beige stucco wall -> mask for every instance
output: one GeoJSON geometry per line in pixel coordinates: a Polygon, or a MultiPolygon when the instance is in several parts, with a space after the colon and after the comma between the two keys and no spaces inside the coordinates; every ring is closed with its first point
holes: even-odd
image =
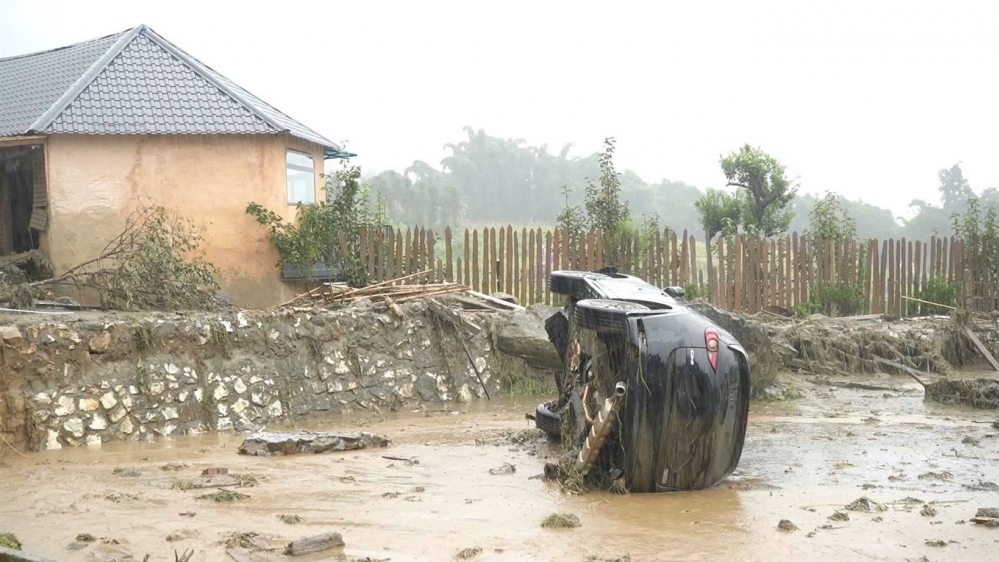
{"type": "Polygon", "coordinates": [[[321,195],[322,148],[287,136],[102,136],[56,135],[47,139],[47,165],[49,176],[50,222],[41,244],[59,272],[97,256],[102,248],[121,232],[126,217],[141,201],[161,205],[185,218],[193,219],[205,228],[204,256],[220,270],[219,284],[231,294],[238,305],[251,308],[268,306],[286,300],[300,288],[280,281],[276,253],[266,238],[266,230],[245,213],[246,204],[253,200],[291,220],[297,208],[286,203],[285,150],[291,148],[312,154],[316,167],[317,201],[321,195]]]}

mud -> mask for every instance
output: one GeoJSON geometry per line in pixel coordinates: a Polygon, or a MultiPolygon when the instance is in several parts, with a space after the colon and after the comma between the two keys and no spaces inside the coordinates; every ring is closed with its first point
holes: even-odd
{"type": "MultiPolygon", "coordinates": [[[[0,468],[0,530],[14,533],[27,551],[59,560],[76,561],[137,559],[173,560],[174,551],[195,550],[192,561],[226,561],[227,540],[238,560],[281,560],[290,541],[330,532],[342,533],[345,557],[399,561],[469,559],[478,560],[830,560],[989,560],[999,547],[999,529],[970,523],[979,508],[999,505],[999,436],[990,413],[924,401],[919,384],[901,376],[852,377],[850,381],[899,389],[895,392],[809,383],[801,377],[788,378],[803,397],[779,403],[753,402],[746,446],[737,473],[714,489],[688,493],[618,495],[600,492],[571,496],[540,477],[546,462],[557,462],[560,450],[532,432],[523,416],[541,400],[476,402],[459,411],[403,412],[362,420],[312,420],[293,429],[376,432],[392,439],[387,448],[299,456],[257,457],[236,454],[245,435],[222,433],[161,437],[152,442],[115,441],[98,448],[76,448],[30,453],[26,459],[7,453],[0,468]],[[238,491],[247,497],[231,504],[196,499],[210,490],[177,490],[171,483],[196,478],[209,467],[226,467],[230,473],[254,477],[256,486],[238,491]],[[573,514],[579,521],[579,528],[544,529],[540,522],[553,513],[573,514]],[[489,472],[507,463],[516,470],[499,476],[489,472]],[[139,476],[123,478],[114,469],[134,469],[139,476]],[[799,532],[781,531],[782,520],[790,521],[799,532]],[[75,540],[84,533],[96,538],[92,543],[75,540]],[[932,472],[945,478],[919,478],[932,472]]],[[[297,559],[330,559],[329,552],[297,559]]]]}

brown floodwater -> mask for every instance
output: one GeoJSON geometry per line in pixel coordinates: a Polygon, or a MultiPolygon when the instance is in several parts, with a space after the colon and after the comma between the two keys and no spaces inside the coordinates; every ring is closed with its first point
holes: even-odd
{"type": "MultiPolygon", "coordinates": [[[[346,544],[341,553],[349,558],[403,561],[452,560],[463,548],[483,549],[473,560],[538,561],[612,560],[630,554],[632,560],[900,560],[997,560],[999,531],[968,522],[979,507],[999,507],[999,492],[981,488],[984,481],[999,484],[999,433],[988,424],[997,414],[923,402],[920,388],[899,378],[853,379],[898,387],[895,392],[833,388],[796,379],[804,396],[787,402],[753,403],[745,449],[737,472],[719,487],[698,492],[620,496],[602,492],[573,496],[536,477],[559,452],[541,440],[517,446],[503,436],[531,426],[524,416],[540,399],[477,403],[459,412],[406,412],[365,421],[315,420],[296,426],[327,430],[363,429],[387,435],[393,441],[389,448],[317,455],[264,458],[236,455],[243,436],[230,434],[186,435],[149,442],[122,442],[30,454],[28,460],[6,452],[0,472],[0,531],[15,533],[27,551],[59,561],[128,560],[174,560],[174,551],[195,550],[192,561],[287,560],[281,551],[288,541],[333,530],[342,534],[346,544]],[[258,485],[238,490],[251,497],[230,505],[195,499],[212,490],[172,490],[172,481],[196,477],[209,465],[256,477],[258,485]],[[224,538],[233,532],[257,532],[271,551],[226,550],[224,538]],[[827,517],[863,495],[884,505],[886,512],[849,512],[849,521],[832,521],[827,517]],[[543,530],[539,521],[555,511],[576,514],[582,525],[577,529],[543,530]],[[932,503],[936,516],[922,515],[924,504],[902,501],[909,498],[932,503]],[[142,475],[130,477],[112,473],[115,468],[136,468],[142,475]],[[278,519],[281,514],[298,515],[303,522],[291,526],[278,519]],[[506,462],[516,466],[513,474],[489,474],[506,462]],[[800,531],[778,530],[781,519],[791,520],[800,531]],[[97,540],[73,545],[77,535],[87,533],[97,540]],[[179,471],[161,470],[168,462],[188,465],[179,471]],[[417,464],[385,459],[384,455],[417,459],[417,464]]],[[[298,559],[323,561],[341,552],[335,551],[298,559]]]]}

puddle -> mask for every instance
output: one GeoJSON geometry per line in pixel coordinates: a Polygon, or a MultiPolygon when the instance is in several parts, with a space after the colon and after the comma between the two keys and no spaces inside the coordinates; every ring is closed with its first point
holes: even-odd
{"type": "Polygon", "coordinates": [[[187,435],[145,443],[117,443],[31,454],[27,460],[7,455],[0,471],[0,527],[17,535],[27,551],[57,560],[78,561],[151,555],[150,560],[173,560],[174,550],[196,549],[192,561],[229,561],[220,542],[232,533],[254,532],[269,536],[275,549],[245,560],[284,560],[281,550],[290,540],[331,531],[342,533],[347,557],[400,560],[450,560],[463,549],[482,548],[473,560],[608,560],[630,554],[632,560],[917,560],[986,560],[995,554],[999,531],[957,521],[970,519],[979,507],[999,507],[999,492],[977,487],[981,482],[999,482],[999,431],[977,421],[995,419],[995,413],[923,403],[922,393],[898,393],[887,399],[882,392],[803,385],[804,398],[781,403],[753,403],[745,450],[737,472],[719,487],[697,492],[622,496],[604,493],[570,496],[536,477],[559,452],[541,441],[515,446],[504,434],[531,427],[524,416],[539,400],[481,402],[463,412],[403,413],[378,421],[313,420],[295,427],[328,430],[359,429],[388,435],[394,443],[385,449],[265,459],[235,454],[242,437],[230,434],[187,435]],[[172,489],[171,482],[196,478],[208,467],[226,467],[230,474],[251,475],[257,484],[236,490],[249,497],[229,504],[195,499],[213,490],[172,489]],[[849,521],[829,521],[828,516],[864,495],[887,507],[887,512],[850,513],[849,521]],[[555,511],[576,514],[582,526],[574,529],[541,529],[540,521],[555,511]],[[929,518],[903,500],[912,497],[933,503],[937,515],[929,518]],[[72,551],[67,548],[82,533],[97,538],[72,551]],[[112,472],[117,468],[136,469],[142,474],[126,478],[112,472]],[[927,472],[950,474],[947,480],[918,479],[927,472]],[[792,521],[799,531],[778,530],[781,519],[792,521]],[[513,472],[489,473],[506,462],[516,467],[513,472]],[[295,524],[283,523],[280,516],[297,516],[295,524]],[[943,540],[945,548],[925,544],[943,540]]]}

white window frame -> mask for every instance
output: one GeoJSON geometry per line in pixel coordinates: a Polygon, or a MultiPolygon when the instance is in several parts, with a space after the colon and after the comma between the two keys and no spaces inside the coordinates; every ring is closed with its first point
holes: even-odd
{"type": "Polygon", "coordinates": [[[286,200],[289,205],[293,205],[312,204],[316,202],[316,190],[315,159],[311,154],[291,149],[286,149],[286,200]],[[311,174],[311,180],[309,183],[311,187],[307,193],[303,193],[304,198],[297,200],[294,197],[292,186],[292,171],[297,175],[306,173],[311,174]],[[311,164],[311,169],[300,164],[289,162],[291,154],[307,158],[311,164]]]}

